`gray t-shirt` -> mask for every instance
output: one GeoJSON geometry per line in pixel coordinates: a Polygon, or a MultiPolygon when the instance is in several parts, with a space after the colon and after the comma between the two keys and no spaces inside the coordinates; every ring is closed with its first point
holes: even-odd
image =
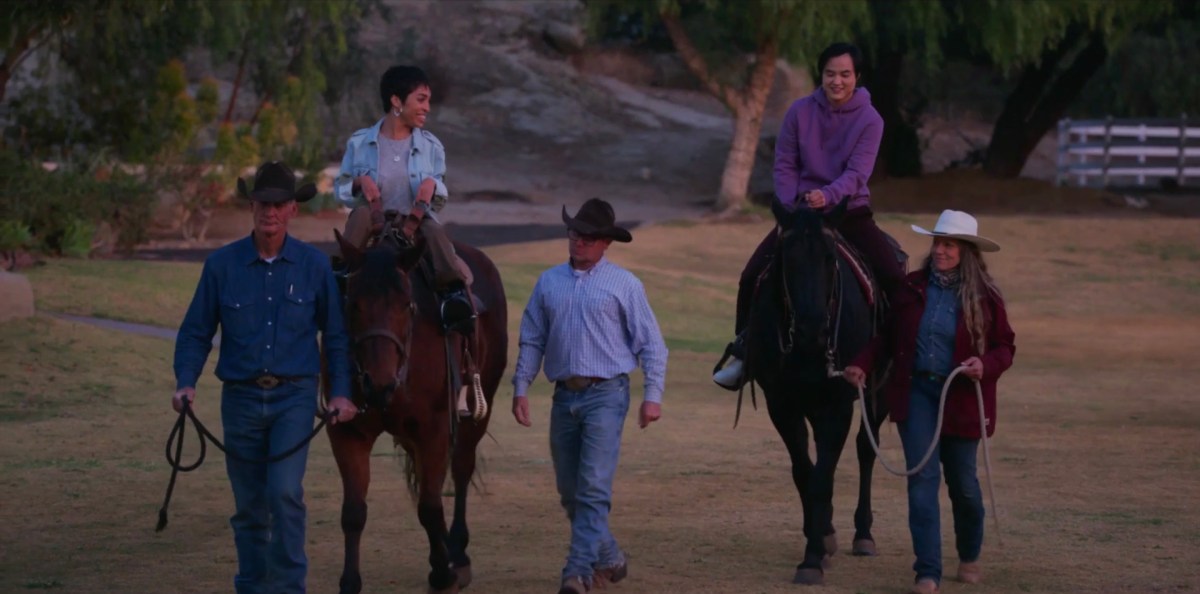
{"type": "Polygon", "coordinates": [[[379,155],[379,185],[384,210],[395,210],[403,214],[410,212],[414,201],[414,197],[409,179],[408,162],[412,150],[413,140],[411,135],[403,140],[396,140],[380,135],[378,139],[379,155]]]}

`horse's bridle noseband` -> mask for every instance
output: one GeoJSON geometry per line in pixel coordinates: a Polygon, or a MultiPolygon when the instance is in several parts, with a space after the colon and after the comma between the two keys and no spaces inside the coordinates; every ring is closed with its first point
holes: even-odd
{"type": "MultiPolygon", "coordinates": [[[[370,329],[354,337],[354,347],[355,352],[364,343],[373,339],[384,339],[391,342],[396,348],[399,358],[403,361],[397,369],[393,379],[394,386],[400,386],[406,384],[410,358],[409,354],[411,350],[412,330],[410,325],[407,341],[401,341],[395,333],[388,329],[380,327],[370,329]]],[[[367,384],[369,377],[366,371],[362,369],[358,361],[357,353],[353,352],[351,358],[356,369],[355,374],[364,390],[368,390],[372,387],[367,384]]],[[[409,310],[415,313],[416,307],[415,302],[409,302],[409,310]]]]}

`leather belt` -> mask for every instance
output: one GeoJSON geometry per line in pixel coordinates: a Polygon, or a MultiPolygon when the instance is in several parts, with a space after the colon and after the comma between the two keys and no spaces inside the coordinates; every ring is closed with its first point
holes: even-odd
{"type": "Polygon", "coordinates": [[[606,381],[610,378],[579,376],[572,376],[559,382],[569,390],[579,392],[595,384],[606,381]]]}
{"type": "Polygon", "coordinates": [[[254,385],[260,388],[267,390],[274,389],[285,383],[289,383],[305,379],[305,376],[280,376],[269,374],[265,374],[254,378],[233,382],[240,384],[254,385]]]}

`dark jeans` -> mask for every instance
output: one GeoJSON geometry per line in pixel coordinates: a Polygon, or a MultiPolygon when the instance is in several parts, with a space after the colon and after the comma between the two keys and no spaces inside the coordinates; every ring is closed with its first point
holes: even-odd
{"type": "MultiPolygon", "coordinates": [[[[302,485],[308,452],[306,445],[290,457],[268,464],[245,463],[226,456],[226,466],[235,499],[236,513],[231,519],[238,559],[238,572],[233,581],[237,594],[304,594],[308,558],[304,553],[306,516],[302,485]]],[[[263,459],[294,446],[311,433],[316,407],[316,377],[282,384],[270,390],[251,385],[224,383],[221,405],[225,444],[229,451],[245,459],[263,459]]]]}
{"type": "MultiPolygon", "coordinates": [[[[867,263],[873,270],[884,293],[890,295],[904,278],[905,271],[887,237],[874,221],[872,211],[865,206],[847,212],[838,230],[843,236],[861,252],[867,263]]],[[[735,335],[740,335],[747,323],[755,283],[776,251],[777,241],[777,228],[773,228],[755,250],[740,277],[735,324],[735,335]]]]}
{"type": "MultiPolygon", "coordinates": [[[[941,583],[942,561],[939,498],[941,473],[943,469],[951,503],[957,553],[961,562],[973,562],[979,558],[984,532],[984,506],[977,476],[977,452],[978,440],[943,436],[928,464],[921,472],[907,478],[909,524],[916,560],[913,566],[917,579],[930,578],[941,583]]],[[[908,468],[912,468],[921,460],[934,436],[942,386],[941,382],[918,374],[912,381],[908,418],[898,426],[908,468]]]]}

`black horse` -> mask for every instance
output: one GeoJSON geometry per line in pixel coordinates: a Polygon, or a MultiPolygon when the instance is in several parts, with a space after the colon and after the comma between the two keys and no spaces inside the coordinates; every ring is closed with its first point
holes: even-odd
{"type": "MultiPolygon", "coordinates": [[[[857,393],[838,373],[871,339],[879,322],[880,311],[870,303],[854,270],[864,265],[834,230],[845,213],[845,202],[826,216],[804,208],[789,213],[776,203],[775,212],[780,234],[777,253],[759,285],[751,311],[746,340],[749,378],[763,389],[771,421],[784,442],[792,462],[792,477],[801,498],[806,549],[793,581],[802,584],[822,584],[824,565],[837,548],[832,521],[832,500],[835,470],[851,426],[857,393]],[[808,453],[809,423],[816,446],[815,466],[808,453]]],[[[861,429],[857,439],[860,481],[853,554],[874,555],[876,551],[870,529],[873,521],[870,500],[870,484],[875,455],[861,429]]],[[[876,433],[887,413],[883,406],[870,401],[870,424],[876,433]]],[[[869,280],[874,295],[879,295],[878,286],[869,280]]]]}

